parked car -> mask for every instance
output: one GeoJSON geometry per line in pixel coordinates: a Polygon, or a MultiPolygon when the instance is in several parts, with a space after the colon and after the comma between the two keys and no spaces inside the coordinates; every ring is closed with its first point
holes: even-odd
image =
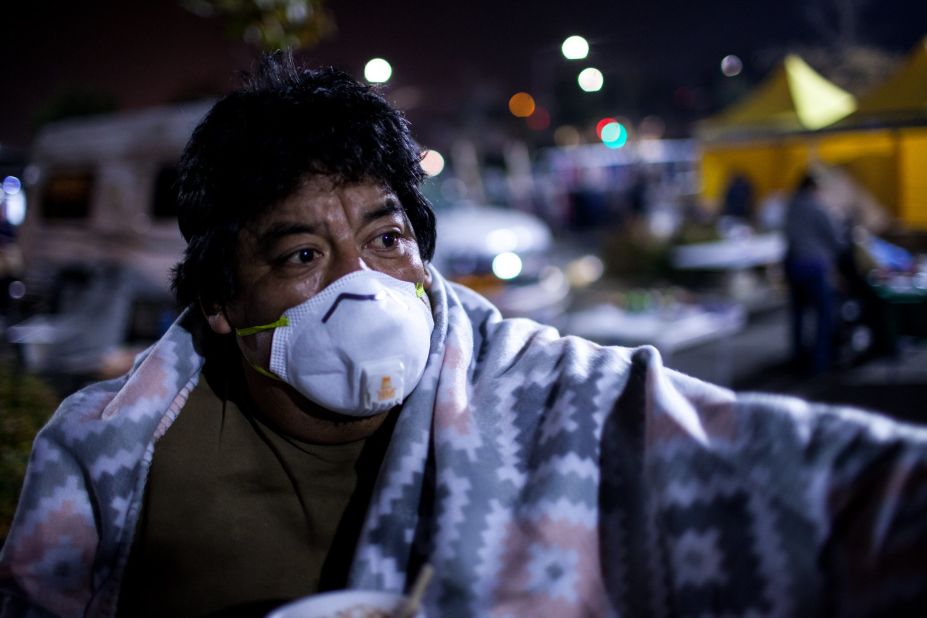
{"type": "Polygon", "coordinates": [[[570,294],[570,287],[561,269],[553,259],[553,238],[550,228],[539,218],[529,213],[484,205],[461,204],[441,210],[437,213],[438,242],[434,263],[449,279],[464,284],[488,297],[506,316],[527,317],[548,322],[557,317],[567,306],[570,294]]]}
{"type": "Polygon", "coordinates": [[[62,390],[76,388],[84,381],[116,377],[129,369],[135,355],[156,340],[176,317],[173,298],[163,286],[150,280],[126,264],[110,261],[72,263],[59,269],[43,292],[45,309],[9,326],[6,331],[6,340],[16,348],[21,365],[27,372],[46,376],[55,380],[62,390]]]}

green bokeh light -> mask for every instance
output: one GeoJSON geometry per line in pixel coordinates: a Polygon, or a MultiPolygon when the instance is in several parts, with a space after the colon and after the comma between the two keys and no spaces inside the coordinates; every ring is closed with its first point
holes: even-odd
{"type": "Polygon", "coordinates": [[[601,133],[601,140],[607,147],[615,149],[623,147],[626,143],[628,138],[628,133],[625,127],[620,122],[610,122],[603,127],[601,133]]]}

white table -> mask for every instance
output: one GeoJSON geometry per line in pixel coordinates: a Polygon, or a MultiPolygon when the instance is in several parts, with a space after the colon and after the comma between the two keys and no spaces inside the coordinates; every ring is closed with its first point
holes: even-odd
{"type": "Polygon", "coordinates": [[[718,347],[711,378],[721,384],[730,384],[731,368],[730,338],[743,328],[746,321],[744,308],[740,304],[732,303],[709,309],[696,305],[680,305],[667,310],[656,310],[641,312],[630,312],[612,304],[604,303],[568,314],[561,329],[562,333],[580,336],[604,345],[616,345],[627,346],[652,345],[660,351],[666,365],[672,367],[672,356],[679,351],[704,344],[715,343],[718,347]]]}
{"type": "Polygon", "coordinates": [[[676,269],[737,270],[779,263],[784,257],[786,249],[786,241],[780,233],[761,234],[674,247],[671,252],[671,263],[676,269]]]}

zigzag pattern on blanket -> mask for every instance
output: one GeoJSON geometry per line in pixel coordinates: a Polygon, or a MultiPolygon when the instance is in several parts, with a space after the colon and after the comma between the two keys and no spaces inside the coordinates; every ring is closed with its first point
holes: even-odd
{"type": "Polygon", "coordinates": [[[42,482],[26,482],[9,539],[3,550],[4,565],[22,590],[45,604],[45,608],[61,616],[83,615],[94,594],[94,604],[101,609],[118,595],[118,573],[113,573],[130,545],[154,438],[167,410],[179,410],[189,390],[191,375],[194,379],[202,362],[182,324],[182,315],[164,338],[140,357],[131,374],[116,380],[95,384],[67,398],[35,441],[28,475],[42,482]]]}
{"type": "MultiPolygon", "coordinates": [[[[426,611],[441,616],[810,615],[896,615],[927,594],[923,557],[927,529],[927,431],[874,416],[772,396],[735,394],[666,369],[654,348],[604,348],[525,320],[503,320],[488,301],[431,273],[435,327],[429,361],[420,384],[404,404],[384,460],[352,568],[351,587],[402,591],[424,562],[431,562],[436,574],[424,600],[426,611]]],[[[183,406],[203,363],[183,316],[123,380],[97,384],[69,398],[37,438],[19,509],[0,559],[0,613],[25,599],[61,616],[112,616],[154,445],[183,406]]]]}
{"type": "MultiPolygon", "coordinates": [[[[400,591],[418,564],[428,560],[436,570],[425,605],[442,616],[499,615],[807,615],[820,610],[825,582],[815,561],[833,515],[823,505],[821,481],[830,475],[839,449],[816,446],[811,425],[820,420],[797,400],[756,397],[739,402],[733,393],[664,369],[657,351],[647,347],[634,350],[600,347],[527,321],[503,320],[485,301],[463,288],[439,285],[432,289],[433,305],[447,327],[442,345],[434,349],[424,383],[406,404],[392,444],[418,444],[415,456],[387,457],[378,492],[403,497],[420,506],[418,518],[380,508],[371,511],[351,582],[357,587],[386,587],[400,591]],[[420,441],[429,426],[434,430],[430,451],[420,441]],[[423,486],[433,477],[433,490],[423,486]]],[[[871,433],[867,423],[843,426],[828,442],[846,444],[871,433]]],[[[877,451],[877,441],[857,446],[877,451]]]]}

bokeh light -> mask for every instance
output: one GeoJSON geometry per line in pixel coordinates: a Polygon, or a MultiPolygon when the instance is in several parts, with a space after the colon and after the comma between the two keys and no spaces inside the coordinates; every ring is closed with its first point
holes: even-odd
{"type": "Polygon", "coordinates": [[[570,262],[567,266],[566,275],[572,286],[577,287],[583,287],[591,284],[598,280],[603,276],[605,268],[602,259],[595,255],[591,254],[587,254],[570,262]]]}
{"type": "Polygon", "coordinates": [[[19,300],[24,298],[26,291],[26,287],[23,282],[18,280],[14,280],[9,284],[8,289],[8,293],[10,298],[15,300],[19,300]]]}
{"type": "Polygon", "coordinates": [[[566,59],[573,60],[585,59],[588,55],[589,49],[589,45],[586,39],[578,35],[572,35],[565,39],[562,44],[561,49],[563,55],[566,59]]]}
{"type": "Polygon", "coordinates": [[[543,106],[537,106],[533,114],[527,118],[526,124],[531,129],[537,131],[543,131],[550,127],[550,114],[543,106]]]}
{"type": "Polygon", "coordinates": [[[12,176],[6,176],[2,182],[2,189],[0,189],[0,199],[2,199],[3,209],[3,215],[9,223],[16,226],[21,225],[24,220],[26,212],[26,198],[22,188],[22,183],[19,178],[12,176]]]}
{"type": "Polygon", "coordinates": [[[602,139],[602,131],[604,127],[610,124],[618,122],[615,118],[609,117],[605,117],[598,121],[595,128],[596,136],[600,139],[602,139]]]}
{"type": "Polygon", "coordinates": [[[735,55],[726,55],[721,62],[721,72],[728,77],[733,77],[739,75],[743,68],[743,64],[740,58],[735,55]]]}
{"type": "Polygon", "coordinates": [[[523,266],[521,258],[515,252],[504,252],[499,254],[493,259],[492,266],[492,270],[495,276],[503,280],[508,280],[513,279],[521,273],[523,266]]]}
{"type": "Polygon", "coordinates": [[[607,124],[602,128],[600,136],[601,140],[608,148],[617,149],[622,147],[627,143],[628,135],[626,127],[619,122],[615,121],[607,124]]]}
{"type": "Polygon", "coordinates": [[[577,79],[579,85],[582,90],[586,92],[597,92],[604,86],[604,77],[600,70],[593,67],[589,67],[580,72],[577,79]]]}
{"type": "Polygon", "coordinates": [[[433,177],[439,175],[445,168],[445,160],[439,151],[428,149],[430,150],[426,150],[420,164],[423,170],[428,176],[433,177]]]}
{"type": "Polygon", "coordinates": [[[536,106],[534,98],[529,94],[525,92],[518,92],[510,97],[508,104],[509,110],[514,116],[527,118],[534,113],[536,106]]]}
{"type": "Polygon", "coordinates": [[[290,2],[286,7],[286,16],[288,21],[295,24],[299,24],[303,23],[308,19],[310,11],[306,2],[290,2]]]}
{"type": "Polygon", "coordinates": [[[561,125],[554,131],[553,138],[556,145],[562,147],[570,147],[579,145],[581,142],[581,135],[579,130],[575,127],[571,125],[561,125]]]}
{"type": "Polygon", "coordinates": [[[5,215],[7,220],[12,224],[17,226],[22,224],[25,218],[26,212],[26,200],[23,192],[17,192],[17,193],[4,196],[3,201],[5,208],[5,215]]]}
{"type": "Polygon", "coordinates": [[[21,189],[22,184],[19,178],[12,176],[8,176],[3,179],[2,185],[2,189],[4,193],[10,195],[18,193],[21,189]]]}
{"type": "Polygon", "coordinates": [[[366,63],[364,70],[364,75],[366,80],[371,83],[384,83],[388,81],[392,74],[392,68],[389,62],[382,58],[373,58],[366,63]]]}
{"type": "Polygon", "coordinates": [[[643,118],[639,126],[639,133],[642,138],[653,139],[659,139],[663,137],[666,128],[665,123],[661,117],[653,115],[648,115],[643,118]]]}

